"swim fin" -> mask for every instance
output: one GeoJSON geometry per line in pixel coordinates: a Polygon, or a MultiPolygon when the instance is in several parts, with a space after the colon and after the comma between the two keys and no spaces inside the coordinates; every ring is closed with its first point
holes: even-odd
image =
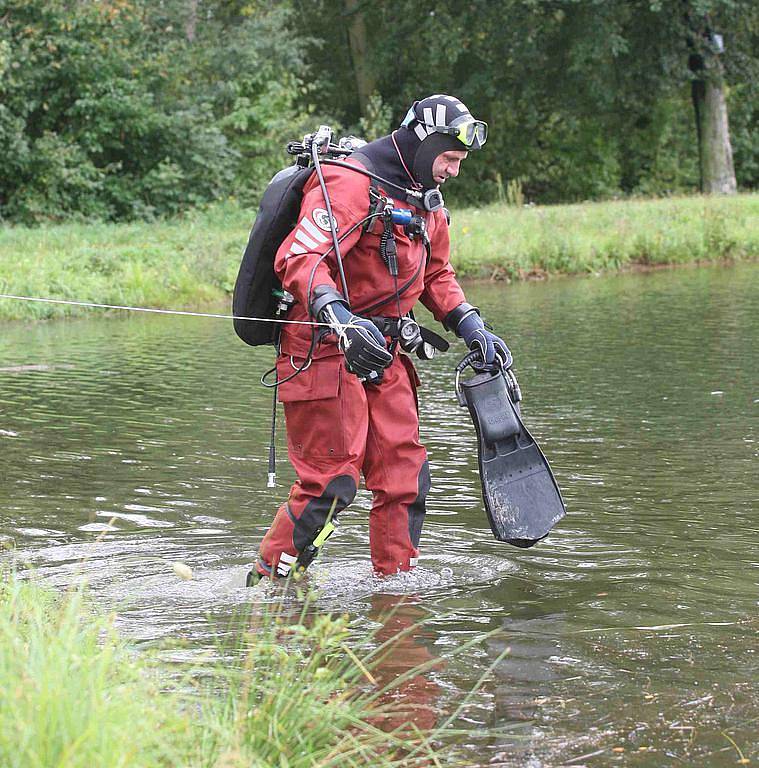
{"type": "Polygon", "coordinates": [[[545,537],[566,512],[560,490],[545,456],[522,422],[519,405],[521,394],[512,370],[480,371],[467,380],[461,380],[461,372],[478,359],[478,353],[470,353],[456,367],[456,392],[460,405],[468,407],[478,438],[479,467],[484,505],[495,539],[526,549],[545,537]]]}

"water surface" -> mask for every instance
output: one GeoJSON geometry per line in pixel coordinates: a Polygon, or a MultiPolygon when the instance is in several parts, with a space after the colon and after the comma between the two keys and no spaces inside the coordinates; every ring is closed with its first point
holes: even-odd
{"type": "MultiPolygon", "coordinates": [[[[388,664],[387,674],[452,651],[477,634],[498,628],[500,633],[437,667],[415,691],[447,713],[506,648],[510,649],[458,722],[473,732],[461,742],[471,764],[512,766],[735,765],[740,757],[759,759],[759,593],[757,444],[759,299],[759,264],[520,284],[471,286],[467,293],[510,343],[524,394],[524,418],[552,461],[570,512],[547,540],[525,552],[493,541],[481,508],[472,425],[453,397],[452,370],[461,349],[420,365],[422,434],[429,450],[434,479],[418,571],[381,581],[371,575],[368,548],[368,494],[362,490],[309,578],[322,594],[316,609],[347,611],[385,635],[426,617],[428,623],[406,640],[388,664]]],[[[0,335],[0,535],[14,541],[16,560],[31,563],[48,582],[63,588],[84,575],[102,606],[119,609],[119,627],[141,642],[183,637],[196,649],[209,648],[226,625],[224,619],[252,600],[243,576],[272,514],[293,478],[279,437],[278,489],[265,488],[271,396],[257,381],[272,359],[269,350],[246,348],[224,321],[154,316],[104,320],[94,313],[90,319],[42,324],[5,324],[0,335]],[[190,564],[195,579],[183,583],[170,569],[172,560],[190,564]]]]}

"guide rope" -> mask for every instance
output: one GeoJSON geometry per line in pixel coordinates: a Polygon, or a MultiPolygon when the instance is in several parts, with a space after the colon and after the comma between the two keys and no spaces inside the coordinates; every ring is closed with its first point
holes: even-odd
{"type": "MultiPolygon", "coordinates": [[[[311,321],[305,321],[256,317],[239,316],[215,313],[210,313],[142,307],[70,300],[24,296],[0,293],[0,299],[5,299],[86,307],[161,314],[210,318],[230,320],[241,320],[322,327],[330,327],[326,323],[311,321]]],[[[352,324],[346,324],[340,327],[357,327],[352,324]]]]}

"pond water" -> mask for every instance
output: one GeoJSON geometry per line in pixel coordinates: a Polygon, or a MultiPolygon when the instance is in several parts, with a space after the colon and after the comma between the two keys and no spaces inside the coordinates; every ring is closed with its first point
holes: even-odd
{"type": "MultiPolygon", "coordinates": [[[[482,510],[471,421],[454,400],[452,370],[462,348],[420,366],[422,435],[429,449],[433,479],[418,571],[381,581],[370,574],[367,518],[371,498],[362,490],[308,578],[320,591],[315,610],[348,612],[386,635],[426,618],[387,661],[387,675],[452,651],[480,633],[501,630],[434,668],[413,692],[431,707],[448,712],[508,647],[457,723],[470,733],[459,738],[470,764],[513,766],[693,765],[730,766],[759,759],[759,476],[757,469],[757,414],[759,410],[759,264],[747,264],[510,285],[470,285],[468,295],[510,343],[524,396],[523,417],[551,461],[567,502],[568,515],[545,541],[525,552],[493,540],[482,510]]],[[[292,481],[279,428],[278,488],[266,488],[270,395],[257,381],[272,359],[270,350],[245,348],[226,321],[154,316],[104,320],[93,313],[92,319],[31,325],[5,324],[0,335],[0,535],[14,541],[16,561],[31,563],[46,581],[62,588],[84,574],[99,604],[118,611],[120,629],[145,643],[182,637],[195,649],[210,648],[230,616],[252,600],[243,577],[274,511],[292,481]],[[191,566],[195,578],[181,582],[169,566],[175,560],[191,566]]],[[[265,590],[255,599],[278,600],[280,596],[265,590]]]]}

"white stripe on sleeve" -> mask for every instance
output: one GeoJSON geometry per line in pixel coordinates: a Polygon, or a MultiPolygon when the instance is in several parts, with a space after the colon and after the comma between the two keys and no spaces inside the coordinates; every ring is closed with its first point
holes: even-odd
{"type": "Polygon", "coordinates": [[[303,244],[310,249],[315,249],[319,244],[306,235],[304,231],[300,229],[297,229],[295,235],[295,239],[299,241],[303,244]]]}
{"type": "Polygon", "coordinates": [[[317,241],[321,243],[326,243],[329,239],[328,235],[317,227],[309,218],[303,217],[300,223],[303,228],[317,241]]]}

